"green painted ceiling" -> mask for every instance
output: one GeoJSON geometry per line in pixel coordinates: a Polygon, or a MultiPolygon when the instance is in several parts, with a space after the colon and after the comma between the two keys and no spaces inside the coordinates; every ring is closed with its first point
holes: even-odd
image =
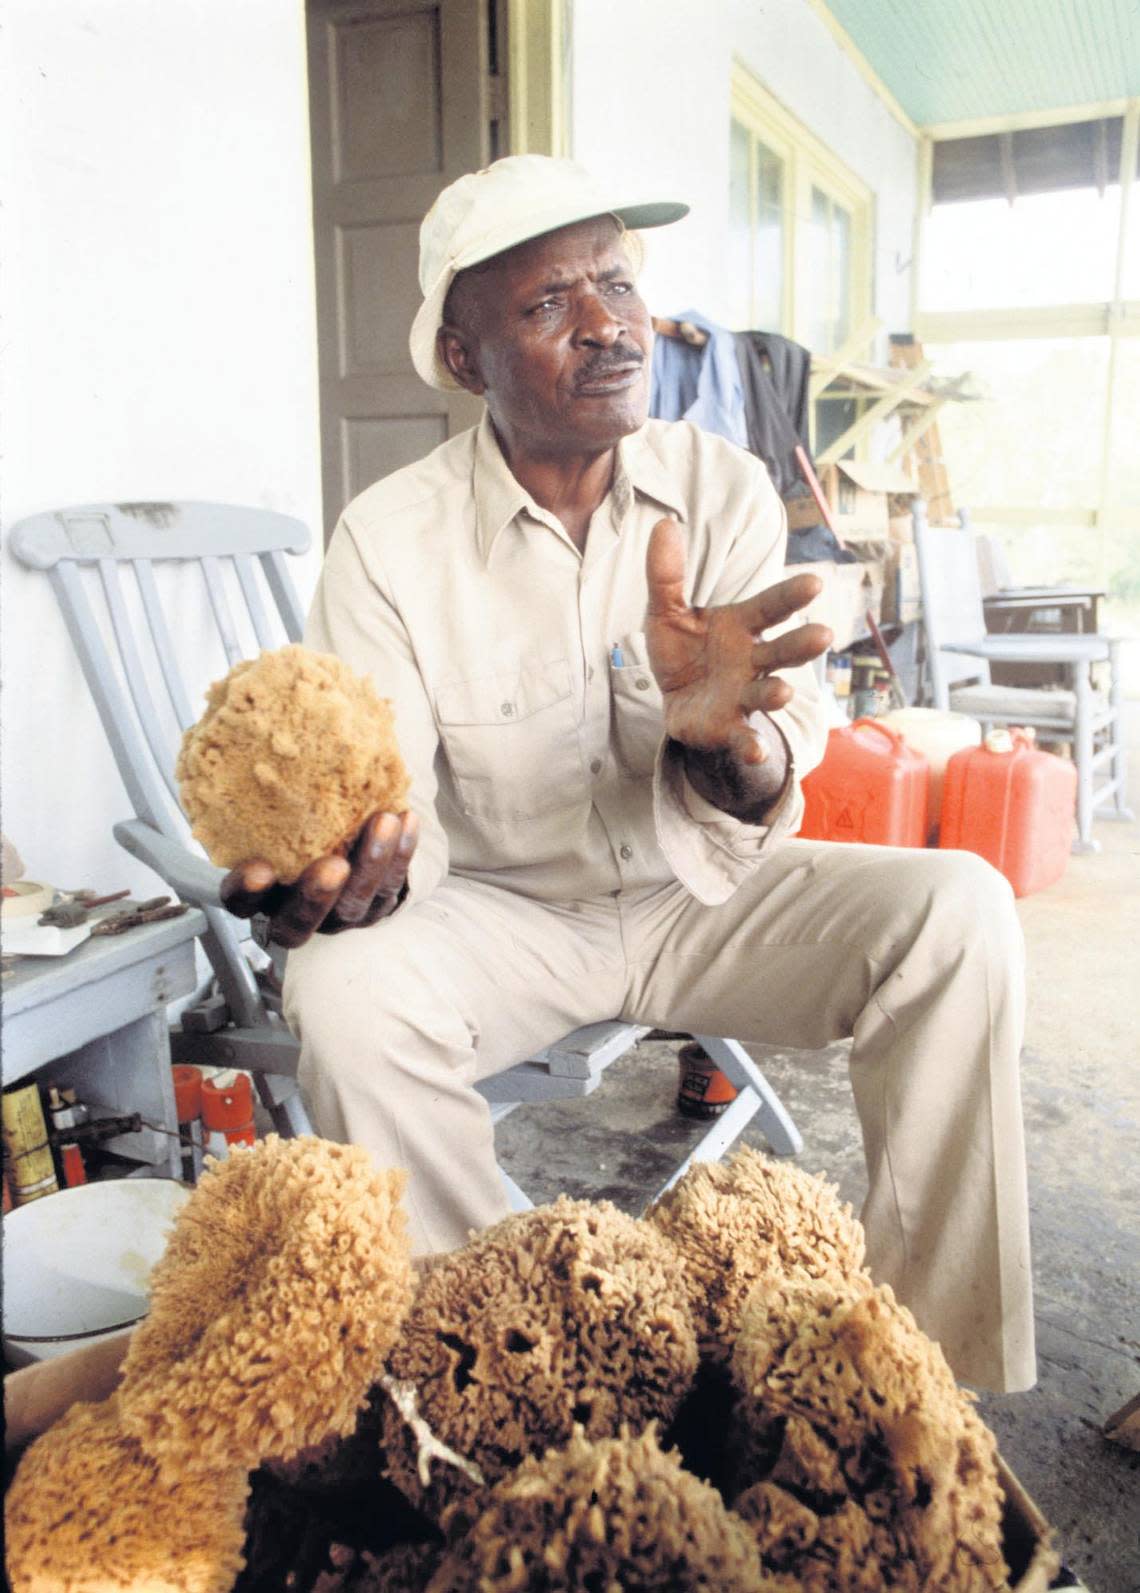
{"type": "Polygon", "coordinates": [[[1140,0],[826,0],[829,9],[909,115],[919,126],[1010,115],[1140,96],[1140,0]]]}

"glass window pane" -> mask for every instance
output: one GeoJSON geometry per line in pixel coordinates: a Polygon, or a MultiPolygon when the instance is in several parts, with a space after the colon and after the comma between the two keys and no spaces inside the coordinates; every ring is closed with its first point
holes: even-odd
{"type": "Polygon", "coordinates": [[[924,310],[947,310],[1107,301],[1112,294],[1120,200],[1120,187],[1113,185],[1102,196],[1093,188],[1018,197],[1012,206],[1003,198],[935,206],[926,220],[923,241],[921,302],[924,310]]]}
{"type": "Polygon", "coordinates": [[[828,313],[830,222],[828,197],[814,186],[811,193],[811,210],[806,225],[801,226],[796,241],[798,285],[802,298],[801,323],[805,344],[816,353],[830,352],[828,313]]]}
{"type": "Polygon", "coordinates": [[[925,345],[937,377],[974,376],[972,387],[985,396],[973,401],[947,403],[940,411],[938,425],[953,500],[956,506],[1059,510],[1094,509],[1099,496],[1109,341],[1104,337],[925,345]]]}
{"type": "Polygon", "coordinates": [[[783,198],[784,190],[784,161],[758,139],[755,144],[757,167],[757,220],[755,270],[755,327],[760,330],[783,332],[784,234],[783,198]]]}
{"type": "Polygon", "coordinates": [[[1119,338],[1117,343],[1112,404],[1108,478],[1106,488],[1106,508],[1125,510],[1132,523],[1131,535],[1135,538],[1138,585],[1137,597],[1140,597],[1140,448],[1136,445],[1140,432],[1140,338],[1119,338]]]}
{"type": "Polygon", "coordinates": [[[1140,300],[1140,179],[1133,186],[1124,244],[1123,275],[1121,290],[1121,298],[1140,300]]]}
{"type": "Polygon", "coordinates": [[[731,122],[728,261],[729,300],[728,325],[745,330],[751,323],[752,225],[749,186],[749,168],[750,134],[746,128],[735,120],[731,122]]]}
{"type": "Polygon", "coordinates": [[[834,301],[834,322],[831,335],[832,340],[826,352],[830,352],[840,346],[850,334],[851,264],[851,234],[852,226],[850,213],[841,206],[833,203],[831,209],[831,252],[834,301]]]}
{"type": "Polygon", "coordinates": [[[839,346],[850,331],[852,220],[850,213],[822,190],[812,186],[810,219],[797,240],[797,256],[803,293],[802,323],[808,348],[820,353],[829,353],[839,346]]]}

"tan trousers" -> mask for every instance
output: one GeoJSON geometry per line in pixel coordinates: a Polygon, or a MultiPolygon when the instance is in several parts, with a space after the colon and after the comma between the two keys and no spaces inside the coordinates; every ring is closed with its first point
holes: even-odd
{"type": "Polygon", "coordinates": [[[870,1180],[863,1218],[873,1276],[892,1285],[965,1382],[993,1389],[1025,1389],[1035,1378],[1026,1181],[1018,1070],[1023,1018],[1023,947],[1010,889],[996,870],[970,854],[789,841],[773,853],[725,905],[704,907],[678,885],[553,907],[487,885],[450,877],[433,895],[369,929],[316,938],[290,957],[285,1011],[302,1042],[301,1082],[322,1135],[367,1146],[378,1164],[409,1169],[408,1209],[418,1252],[451,1249],[507,1212],[486,1104],[472,1086],[586,1022],[615,1018],[796,1048],[818,1048],[852,1035],[851,1075],[870,1180]]]}

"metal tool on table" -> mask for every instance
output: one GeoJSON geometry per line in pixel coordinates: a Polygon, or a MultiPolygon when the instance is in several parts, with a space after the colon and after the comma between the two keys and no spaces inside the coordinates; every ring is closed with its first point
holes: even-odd
{"type": "MultiPolygon", "coordinates": [[[[168,894],[142,902],[97,920],[90,929],[92,937],[117,935],[144,924],[176,918],[188,911],[187,904],[174,902],[168,894]]],[[[41,925],[62,928],[75,928],[86,923],[95,909],[126,898],[130,893],[128,889],[98,897],[87,890],[67,894],[67,898],[46,910],[37,921],[41,925]]]]}
{"type": "Polygon", "coordinates": [[[62,899],[45,910],[36,921],[41,925],[62,928],[73,928],[85,923],[91,911],[95,908],[124,899],[130,895],[129,887],[109,894],[100,896],[88,889],[66,892],[61,892],[62,899]]]}
{"type": "Polygon", "coordinates": [[[169,920],[183,915],[189,910],[186,903],[172,901],[169,896],[161,896],[144,902],[135,907],[112,915],[99,921],[92,929],[92,937],[117,935],[144,924],[169,920]]]}

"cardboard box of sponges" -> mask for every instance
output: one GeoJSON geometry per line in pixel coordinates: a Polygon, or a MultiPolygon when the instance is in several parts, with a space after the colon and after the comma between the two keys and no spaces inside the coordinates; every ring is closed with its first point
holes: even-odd
{"type": "Polygon", "coordinates": [[[1047,1593],[1060,1567],[1060,1557],[1055,1547],[1052,1530],[1037,1506],[999,1455],[998,1470],[1004,1494],[1003,1515],[1003,1550],[1010,1574],[1010,1586],[1014,1593],[1047,1593]]]}

